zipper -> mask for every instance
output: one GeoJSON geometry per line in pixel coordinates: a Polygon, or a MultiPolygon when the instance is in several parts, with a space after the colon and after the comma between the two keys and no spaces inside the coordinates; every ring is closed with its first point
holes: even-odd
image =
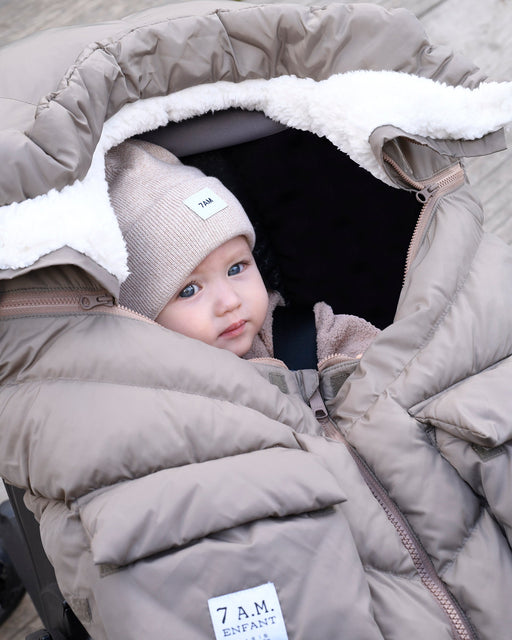
{"type": "Polygon", "coordinates": [[[288,366],[281,360],[268,356],[258,357],[248,359],[248,361],[259,364],[263,364],[273,366],[275,366],[289,370],[288,366]]]}
{"type": "Polygon", "coordinates": [[[336,353],[327,356],[323,358],[318,362],[317,367],[319,374],[327,368],[334,365],[351,362],[352,363],[356,363],[360,361],[362,357],[362,354],[360,354],[355,357],[348,356],[344,354],[336,353]]]}
{"type": "Polygon", "coordinates": [[[433,596],[450,621],[456,640],[477,640],[476,634],[459,604],[438,575],[430,558],[408,522],[377,477],[358,453],[345,439],[338,430],[338,438],[344,443],[359,469],[362,476],[370,490],[397,532],[403,544],[410,556],[423,584],[433,596]]]}
{"type": "Polygon", "coordinates": [[[342,437],[339,431],[330,417],[326,406],[318,387],[309,401],[309,404],[315,418],[319,424],[325,437],[335,440],[339,440],[342,437]]]}
{"type": "Polygon", "coordinates": [[[103,291],[64,291],[17,291],[0,293],[0,318],[18,317],[40,315],[53,315],[88,312],[92,310],[98,312],[119,315],[145,321],[154,324],[154,322],[145,316],[115,303],[113,296],[103,291]]]}
{"type": "Polygon", "coordinates": [[[95,307],[100,306],[106,306],[111,307],[114,303],[114,297],[107,294],[84,295],[80,297],[80,306],[85,310],[89,310],[95,307]]]}
{"type": "Polygon", "coordinates": [[[416,256],[425,234],[430,224],[437,204],[441,197],[461,186],[465,180],[465,173],[459,161],[438,173],[429,182],[420,182],[415,180],[410,176],[388,155],[384,153],[383,158],[398,174],[402,179],[416,191],[416,199],[423,205],[418,218],[407,253],[404,276],[405,278],[413,261],[416,256]]]}
{"type": "Polygon", "coordinates": [[[402,543],[409,554],[422,582],[437,602],[448,618],[454,632],[455,640],[477,640],[477,637],[469,621],[454,597],[439,577],[431,560],[406,518],[392,499],[380,481],[359,453],[346,440],[330,416],[318,389],[310,400],[311,408],[320,425],[325,436],[338,441],[344,445],[355,462],[363,479],[398,534],[402,543]]]}

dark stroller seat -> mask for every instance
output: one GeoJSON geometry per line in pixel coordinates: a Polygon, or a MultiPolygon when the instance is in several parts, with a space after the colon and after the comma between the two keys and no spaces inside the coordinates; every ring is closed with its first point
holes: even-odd
{"type": "Polygon", "coordinates": [[[6,550],[13,562],[24,586],[30,597],[45,628],[28,635],[26,640],[87,640],[89,636],[62,595],[56,581],[55,573],[43,549],[38,523],[25,505],[23,499],[24,491],[5,483],[10,504],[0,512],[0,531],[6,550]]]}

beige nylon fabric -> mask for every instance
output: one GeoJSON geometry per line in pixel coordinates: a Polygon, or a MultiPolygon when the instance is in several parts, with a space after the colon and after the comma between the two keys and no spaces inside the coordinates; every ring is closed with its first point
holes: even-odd
{"type": "MultiPolygon", "coordinates": [[[[277,583],[290,637],[307,638],[318,628],[324,637],[336,637],[340,614],[351,637],[440,637],[452,638],[449,625],[420,579],[395,529],[369,492],[344,445],[318,437],[319,428],[287,375],[288,395],[270,382],[267,365],[260,372],[250,363],[173,334],[153,324],[96,311],[89,315],[3,320],[2,361],[8,362],[2,392],[3,473],[15,484],[32,487],[32,505],[41,520],[43,539],[67,598],[86,598],[92,617],[84,621],[95,639],[148,632],[156,637],[167,626],[186,638],[212,637],[204,604],[209,597],[272,580],[277,583]],[[215,582],[190,580],[191,573],[216,576],[215,582]],[[21,345],[30,344],[35,357],[30,363],[21,345]],[[150,587],[154,580],[164,586],[165,598],[150,587]],[[303,456],[305,462],[286,464],[295,456],[303,456]],[[126,616],[125,606],[138,615],[126,616]]],[[[456,367],[443,365],[443,348],[429,342],[451,340],[450,315],[464,310],[463,288],[435,299],[436,286],[428,282],[421,292],[409,287],[407,296],[416,309],[382,332],[366,353],[360,366],[329,404],[338,425],[365,456],[420,536],[436,567],[483,638],[499,637],[508,621],[512,568],[507,542],[478,499],[433,446],[420,423],[414,424],[412,403],[419,396],[439,397],[439,387],[452,394],[453,381],[464,372],[472,383],[478,373],[459,360],[456,367]],[[428,308],[422,309],[414,298],[432,292],[428,308]]],[[[485,464],[485,491],[496,516],[509,512],[500,494],[504,456],[485,464]]],[[[448,227],[431,235],[433,250],[411,271],[410,282],[436,267],[436,242],[445,246],[448,227]]],[[[16,279],[11,286],[46,289],[57,277],[49,270],[16,279]]],[[[503,262],[509,250],[480,234],[474,242],[503,262]]],[[[63,289],[90,286],[76,270],[59,271],[63,289]]],[[[475,451],[470,463],[455,450],[454,461],[468,477],[478,472],[475,451]]],[[[487,273],[488,255],[465,262],[474,274],[487,273]]],[[[447,197],[437,214],[441,221],[452,211],[447,197]]],[[[477,369],[489,367],[482,347],[477,369]]],[[[453,451],[440,431],[443,453],[453,451]]],[[[489,374],[481,373],[483,386],[489,374]]]]}
{"type": "Polygon", "coordinates": [[[387,11],[372,5],[332,4],[321,8],[286,5],[253,6],[234,2],[188,2],[160,7],[125,20],[102,25],[70,28],[57,38],[50,31],[0,49],[0,163],[3,168],[0,177],[0,206],[46,193],[52,188],[60,189],[85,176],[105,121],[125,104],[143,98],[165,95],[193,85],[224,80],[236,82],[251,78],[269,78],[287,74],[323,79],[335,73],[358,69],[403,71],[453,84],[476,86],[484,77],[477,69],[444,47],[435,47],[430,44],[414,16],[403,10],[387,11]]]}
{"type": "MultiPolygon", "coordinates": [[[[205,640],[214,637],[207,604],[209,598],[271,582],[275,583],[290,640],[346,638],[409,640],[454,639],[453,626],[426,584],[391,519],[369,490],[345,444],[327,438],[292,382],[298,378],[286,372],[289,394],[274,384],[282,370],[268,370],[113,309],[51,311],[39,316],[29,308],[16,317],[0,317],[1,475],[27,491],[27,502],[40,521],[43,541],[64,594],[94,639],[177,637],[181,640],[205,640]]],[[[507,375],[512,348],[511,310],[512,253],[501,243],[483,233],[481,208],[466,185],[441,198],[405,282],[394,323],[379,334],[348,381],[326,403],[338,429],[366,460],[395,505],[413,527],[433,565],[481,640],[507,639],[512,623],[512,557],[507,537],[512,521],[506,483],[510,473],[506,389],[494,376],[507,375]],[[466,401],[475,392],[492,404],[495,428],[481,424],[490,417],[484,403],[466,401]],[[473,446],[485,431],[492,448],[473,446]]],[[[352,68],[393,68],[470,86],[481,80],[479,72],[442,48],[430,47],[411,15],[367,6],[334,5],[321,9],[196,4],[166,6],[120,23],[67,32],[61,53],[35,86],[30,77],[14,91],[15,66],[4,80],[9,95],[30,100],[34,108],[5,109],[5,122],[16,127],[1,136],[2,166],[15,167],[0,176],[3,203],[31,197],[84,175],[104,120],[126,102],[201,82],[294,73],[319,77],[352,68]],[[161,35],[175,61],[165,77],[158,57],[144,56],[161,35]],[[143,61],[152,80],[142,89],[138,82],[143,61]],[[276,39],[277,31],[286,34],[286,47],[276,39]],[[218,42],[225,55],[211,57],[218,42]]],[[[83,259],[79,267],[57,267],[48,257],[39,270],[11,274],[1,283],[0,312],[4,292],[80,292],[108,287],[83,259]]],[[[457,160],[398,136],[397,147],[387,130],[380,145],[398,161],[405,157],[414,177],[425,179],[457,160]]],[[[17,45],[19,52],[42,49],[47,64],[46,34],[17,45]]],[[[329,369],[324,371],[322,385],[329,385],[329,369]]]]}

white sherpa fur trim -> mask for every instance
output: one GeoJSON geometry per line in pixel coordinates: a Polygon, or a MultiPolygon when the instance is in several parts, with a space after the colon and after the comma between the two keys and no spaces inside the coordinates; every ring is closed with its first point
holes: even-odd
{"type": "Polygon", "coordinates": [[[235,107],[261,111],[274,120],[293,128],[310,131],[326,138],[375,176],[389,184],[389,180],[370,149],[369,136],[380,125],[393,125],[409,133],[440,139],[477,139],[512,122],[512,83],[486,83],[473,90],[441,84],[431,80],[397,72],[356,71],[333,76],[323,81],[285,76],[268,80],[249,80],[237,84],[226,82],[193,87],[168,96],[143,100],[125,106],[106,123],[87,176],[58,192],[54,189],[44,196],[2,208],[0,223],[0,268],[18,268],[30,265],[43,255],[66,245],[86,254],[123,282],[128,273],[125,246],[109,201],[104,174],[104,155],[111,147],[136,134],[154,129],[171,121],[181,121],[204,113],[235,107]]]}
{"type": "Polygon", "coordinates": [[[128,276],[127,255],[122,235],[109,200],[105,173],[104,152],[98,148],[94,155],[88,174],[82,181],[78,180],[59,191],[53,189],[46,194],[0,208],[0,268],[21,268],[31,265],[42,256],[65,246],[70,247],[88,256],[122,281],[128,276]]]}

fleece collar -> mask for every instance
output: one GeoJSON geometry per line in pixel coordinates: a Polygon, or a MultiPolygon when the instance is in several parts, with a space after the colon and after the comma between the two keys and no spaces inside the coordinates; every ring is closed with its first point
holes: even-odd
{"type": "Polygon", "coordinates": [[[142,100],[126,105],[106,122],[88,173],[83,180],[33,199],[3,207],[0,219],[0,269],[27,267],[44,255],[66,245],[88,256],[122,282],[128,275],[126,249],[109,200],[103,158],[108,150],[131,136],[155,129],[172,121],[177,122],[209,112],[235,107],[261,111],[274,120],[289,127],[308,131],[327,138],[337,147],[377,178],[389,184],[389,180],[370,146],[369,137],[378,126],[391,125],[411,134],[438,139],[477,139],[512,122],[512,82],[482,84],[476,89],[453,87],[424,78],[397,72],[354,71],[333,76],[323,81],[284,76],[268,80],[249,80],[239,83],[222,82],[197,86],[166,96],[142,100]]]}

